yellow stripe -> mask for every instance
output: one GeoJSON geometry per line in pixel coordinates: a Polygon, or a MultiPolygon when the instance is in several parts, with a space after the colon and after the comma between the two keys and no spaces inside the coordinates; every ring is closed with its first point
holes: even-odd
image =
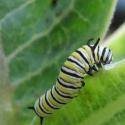
{"type": "Polygon", "coordinates": [[[50,90],[49,90],[48,94],[48,98],[51,103],[52,104],[58,108],[59,108],[63,105],[61,104],[60,104],[57,102],[51,97],[50,90]]]}
{"type": "Polygon", "coordinates": [[[53,112],[53,108],[49,107],[47,103],[46,102],[45,97],[45,93],[42,97],[43,104],[46,110],[51,113],[53,112]]]}
{"type": "Polygon", "coordinates": [[[60,71],[59,77],[60,77],[66,80],[67,82],[75,84],[80,82],[80,80],[73,78],[68,75],[63,73],[63,72],[60,71]]]}
{"type": "Polygon", "coordinates": [[[73,96],[74,96],[78,95],[79,91],[79,89],[71,89],[64,87],[57,82],[56,81],[56,85],[62,92],[67,93],[73,96]]]}
{"type": "Polygon", "coordinates": [[[39,107],[39,99],[38,99],[35,104],[36,106],[37,104],[36,108],[36,112],[38,112],[38,114],[42,117],[44,117],[48,115],[49,114],[47,114],[43,112],[42,111],[39,107]]]}
{"type": "Polygon", "coordinates": [[[90,62],[92,62],[89,64],[94,65],[94,59],[92,58],[93,54],[92,56],[92,50],[89,48],[91,47],[89,47],[86,45],[82,47],[88,54],[90,58],[90,62]]]}
{"type": "Polygon", "coordinates": [[[90,47],[89,47],[86,45],[82,46],[83,49],[88,53],[89,53],[90,56],[91,53],[91,51],[90,47]]]}
{"type": "Polygon", "coordinates": [[[95,59],[98,63],[100,59],[98,59],[97,52],[98,52],[98,48],[97,47],[94,53],[95,55],[95,59]]]}
{"type": "Polygon", "coordinates": [[[82,63],[83,63],[82,60],[83,60],[80,55],[76,52],[74,52],[70,55],[72,56],[82,63]]]}
{"type": "Polygon", "coordinates": [[[76,52],[73,52],[72,55],[73,57],[80,61],[83,65],[83,66],[86,70],[87,72],[89,70],[89,66],[85,64],[83,64],[83,60],[81,56],[76,52]]]}
{"type": "Polygon", "coordinates": [[[73,70],[79,73],[81,77],[83,74],[85,74],[85,72],[82,68],[82,70],[78,68],[75,64],[69,61],[65,61],[64,66],[68,67],[68,68],[73,70]]]}
{"type": "Polygon", "coordinates": [[[72,99],[68,99],[61,96],[56,93],[54,89],[51,90],[53,90],[53,94],[56,96],[57,100],[61,101],[62,102],[67,103],[72,99]]]}
{"type": "Polygon", "coordinates": [[[84,47],[83,49],[82,47],[83,52],[84,52],[88,61],[91,66],[93,65],[93,64],[90,57],[91,57],[91,53],[89,48],[88,47],[84,47]]]}

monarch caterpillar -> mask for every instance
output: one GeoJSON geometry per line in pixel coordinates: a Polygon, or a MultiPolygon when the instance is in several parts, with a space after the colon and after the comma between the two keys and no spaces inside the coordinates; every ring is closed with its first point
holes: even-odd
{"type": "Polygon", "coordinates": [[[56,84],[38,99],[37,100],[34,105],[33,107],[28,107],[29,109],[33,109],[35,112],[40,118],[42,123],[44,117],[48,116],[48,115],[53,113],[56,110],[60,108],[61,108],[62,105],[66,104],[71,101],[74,97],[76,97],[79,93],[80,88],[85,85],[84,80],[83,82],[84,77],[86,74],[92,76],[93,72],[98,72],[99,68],[101,68],[103,65],[108,64],[112,61],[112,53],[110,49],[106,47],[100,46],[99,45],[100,38],[99,37],[94,45],[93,46],[90,42],[94,40],[92,39],[88,40],[88,41],[87,45],[82,46],[84,47],[79,48],[69,56],[62,66],[58,77],[56,81],[56,84]]]}

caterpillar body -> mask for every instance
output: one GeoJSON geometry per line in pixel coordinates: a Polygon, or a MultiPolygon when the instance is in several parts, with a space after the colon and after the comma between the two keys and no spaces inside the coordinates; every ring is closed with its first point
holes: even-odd
{"type": "Polygon", "coordinates": [[[85,85],[84,80],[84,76],[87,75],[93,75],[93,72],[98,71],[103,65],[108,64],[112,61],[112,53],[110,49],[106,47],[100,46],[99,47],[99,43],[100,39],[98,37],[98,39],[94,45],[90,44],[90,42],[94,39],[90,39],[87,44],[80,48],[79,48],[68,57],[61,68],[58,78],[57,78],[56,82],[51,89],[50,89],[38,99],[37,100],[34,105],[33,107],[28,107],[29,109],[33,109],[35,112],[40,118],[42,123],[44,117],[45,117],[51,114],[56,110],[62,107],[62,105],[66,104],[69,102],[78,95],[81,88],[81,87],[85,85]]]}

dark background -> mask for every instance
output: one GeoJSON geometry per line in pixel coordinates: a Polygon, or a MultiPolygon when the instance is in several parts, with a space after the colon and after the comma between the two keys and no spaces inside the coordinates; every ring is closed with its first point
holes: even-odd
{"type": "Polygon", "coordinates": [[[109,32],[110,33],[114,32],[124,21],[125,23],[125,0],[118,0],[118,3],[116,9],[115,14],[110,27],[109,32]]]}

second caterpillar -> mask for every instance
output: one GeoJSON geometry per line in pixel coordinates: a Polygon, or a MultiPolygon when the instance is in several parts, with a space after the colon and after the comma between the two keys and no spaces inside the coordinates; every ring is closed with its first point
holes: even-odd
{"type": "Polygon", "coordinates": [[[28,107],[29,109],[33,109],[36,114],[40,117],[42,123],[44,117],[45,117],[51,114],[56,110],[62,107],[62,105],[66,104],[69,102],[78,95],[81,87],[85,85],[84,81],[84,76],[87,75],[92,75],[94,71],[99,71],[97,70],[103,66],[103,65],[108,64],[112,61],[112,53],[110,49],[106,47],[100,46],[99,47],[99,43],[100,39],[98,37],[98,39],[94,45],[90,44],[90,42],[94,39],[90,39],[88,42],[88,44],[78,49],[70,55],[64,63],[64,64],[61,68],[59,75],[56,81],[56,82],[51,89],[50,89],[38,99],[32,107],[28,107]]]}

